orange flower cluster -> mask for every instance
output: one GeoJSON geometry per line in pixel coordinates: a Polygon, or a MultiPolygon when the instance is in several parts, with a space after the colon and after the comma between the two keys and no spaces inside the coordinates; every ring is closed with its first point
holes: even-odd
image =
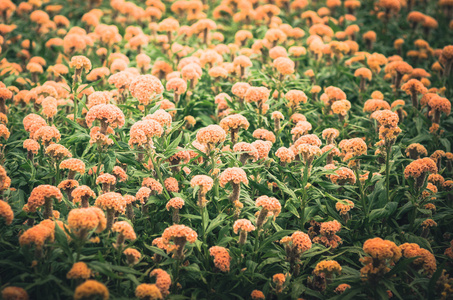
{"type": "Polygon", "coordinates": [[[11,225],[12,222],[14,218],[14,214],[9,204],[6,202],[2,200],[0,200],[0,217],[2,217],[3,218],[6,225],[11,225]]]}
{"type": "Polygon", "coordinates": [[[187,242],[191,243],[195,242],[198,236],[196,232],[192,229],[184,225],[179,225],[175,224],[165,229],[162,235],[162,242],[166,249],[172,251],[177,259],[181,259],[184,257],[183,250],[184,252],[184,247],[187,242]],[[173,244],[170,243],[173,242],[173,244]]]}
{"type": "Polygon", "coordinates": [[[27,291],[22,288],[13,286],[8,286],[3,289],[1,293],[2,299],[7,300],[28,300],[29,298],[27,291]]]}
{"type": "Polygon", "coordinates": [[[422,248],[417,244],[413,243],[405,243],[399,246],[404,257],[409,258],[417,257],[411,264],[417,269],[421,268],[426,274],[431,275],[435,272],[437,268],[436,259],[434,255],[426,249],[422,248]]]}
{"type": "Polygon", "coordinates": [[[337,261],[333,260],[325,260],[318,263],[312,273],[318,276],[319,276],[323,273],[332,274],[337,273],[335,274],[340,274],[342,269],[340,265],[337,261]]]}
{"type": "Polygon", "coordinates": [[[132,226],[126,221],[121,221],[114,223],[112,227],[112,231],[117,233],[124,238],[132,241],[136,239],[136,235],[134,230],[132,226]]]}
{"type": "Polygon", "coordinates": [[[140,299],[147,300],[152,300],[163,299],[162,295],[159,289],[156,284],[150,284],[145,283],[138,285],[135,291],[135,296],[140,299]]]}
{"type": "Polygon", "coordinates": [[[103,211],[97,207],[89,207],[85,208],[73,209],[68,213],[68,225],[72,232],[76,233],[80,238],[84,238],[89,231],[94,230],[99,233],[105,230],[107,221],[105,215],[103,211]]]}
{"type": "Polygon", "coordinates": [[[143,180],[142,185],[144,187],[148,187],[151,191],[156,193],[158,194],[162,194],[163,190],[163,186],[156,180],[153,178],[148,177],[143,180]]]}
{"type": "Polygon", "coordinates": [[[342,244],[341,238],[335,234],[341,230],[341,225],[338,221],[334,220],[333,221],[325,222],[321,223],[319,233],[320,231],[320,236],[314,237],[313,240],[314,243],[318,243],[322,244],[327,247],[331,247],[334,249],[338,247],[341,242],[342,244]]]}
{"type": "Polygon", "coordinates": [[[46,241],[53,242],[54,240],[54,231],[55,225],[53,221],[45,220],[40,223],[26,230],[19,238],[19,244],[22,246],[30,246],[34,244],[37,250],[41,250],[44,245],[46,241]]]}
{"type": "Polygon", "coordinates": [[[154,269],[150,274],[149,276],[151,277],[155,276],[156,278],[156,285],[164,297],[168,295],[172,283],[170,275],[165,271],[161,269],[154,269]]]}
{"type": "Polygon", "coordinates": [[[127,260],[130,265],[134,265],[138,263],[141,257],[141,253],[137,250],[132,248],[128,248],[123,251],[124,256],[125,254],[127,259],[127,260]]]}
{"type": "Polygon", "coordinates": [[[50,185],[40,185],[32,190],[32,191],[29,198],[28,199],[27,206],[30,212],[35,212],[37,208],[42,206],[47,202],[45,201],[50,201],[51,199],[55,199],[59,201],[61,201],[63,197],[62,193],[60,191],[57,187],[50,185]]]}
{"type": "Polygon", "coordinates": [[[334,164],[329,164],[324,167],[325,170],[333,170],[335,174],[327,174],[326,177],[330,179],[332,183],[340,185],[344,185],[348,184],[353,185],[356,181],[356,177],[354,173],[351,169],[344,167],[337,168],[334,164]]]}
{"type": "Polygon", "coordinates": [[[384,240],[380,238],[376,237],[368,240],[364,243],[363,248],[364,252],[368,254],[369,256],[361,258],[361,262],[365,265],[361,270],[362,280],[367,280],[371,282],[376,282],[386,273],[390,271],[390,267],[400,259],[402,255],[401,249],[392,242],[388,240],[384,240]]]}
{"type": "Polygon", "coordinates": [[[99,297],[100,299],[107,300],[109,299],[109,292],[106,286],[103,284],[95,280],[88,280],[76,287],[74,294],[74,299],[76,300],[80,300],[90,298],[99,297]]]}
{"type": "Polygon", "coordinates": [[[236,184],[237,185],[241,183],[241,182],[247,185],[248,185],[248,181],[247,176],[244,170],[240,169],[242,168],[232,167],[234,168],[228,168],[223,171],[220,175],[219,178],[219,182],[221,187],[225,187],[228,183],[236,184]]]}
{"type": "Polygon", "coordinates": [[[229,272],[230,268],[230,264],[231,258],[226,248],[218,246],[214,246],[209,249],[210,256],[214,256],[214,263],[217,269],[218,268],[220,271],[225,272],[229,272]]]}
{"type": "Polygon", "coordinates": [[[125,211],[125,206],[126,204],[124,199],[122,195],[118,193],[114,192],[109,192],[101,195],[96,199],[95,204],[98,207],[104,210],[112,210],[119,213],[124,213],[125,211]]]}
{"type": "Polygon", "coordinates": [[[70,270],[66,275],[67,279],[89,279],[93,274],[93,273],[84,262],[78,262],[73,264],[72,268],[70,270]]]}

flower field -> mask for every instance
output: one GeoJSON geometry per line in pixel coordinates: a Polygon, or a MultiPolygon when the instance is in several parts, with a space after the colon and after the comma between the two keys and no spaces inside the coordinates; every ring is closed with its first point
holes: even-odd
{"type": "Polygon", "coordinates": [[[449,0],[89,0],[0,0],[0,298],[7,300],[44,299],[371,299],[453,299],[453,118],[450,114],[453,95],[453,1],[449,0]]]}

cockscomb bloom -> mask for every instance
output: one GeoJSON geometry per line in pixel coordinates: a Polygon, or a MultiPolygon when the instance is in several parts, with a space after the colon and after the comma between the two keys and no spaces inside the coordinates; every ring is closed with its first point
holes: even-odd
{"type": "Polygon", "coordinates": [[[39,143],[32,139],[26,139],[23,144],[23,148],[27,150],[27,157],[29,160],[33,160],[34,155],[38,154],[40,147],[39,143]]]}
{"type": "Polygon", "coordinates": [[[255,147],[248,143],[244,142],[240,142],[236,144],[235,144],[233,148],[234,153],[235,152],[241,152],[240,157],[239,159],[242,165],[245,165],[248,160],[251,159],[254,161],[258,160],[259,156],[258,150],[255,147]]]}
{"type": "Polygon", "coordinates": [[[336,210],[338,211],[340,215],[344,216],[348,214],[349,211],[353,208],[354,208],[354,203],[350,200],[345,199],[342,201],[346,202],[346,204],[341,202],[337,202],[335,206],[336,210]]]}
{"type": "Polygon", "coordinates": [[[280,79],[282,80],[284,75],[289,75],[294,73],[295,71],[295,63],[290,58],[284,57],[278,57],[273,61],[273,65],[281,75],[280,79]]]}
{"type": "Polygon", "coordinates": [[[122,195],[118,193],[112,192],[108,192],[101,195],[97,198],[95,202],[95,206],[107,211],[107,222],[106,229],[109,230],[112,228],[115,213],[125,213],[126,204],[124,199],[122,195]]]}
{"type": "Polygon", "coordinates": [[[247,233],[248,233],[255,230],[255,227],[249,220],[245,219],[239,219],[234,222],[233,226],[233,230],[235,234],[240,234],[238,242],[240,245],[244,245],[246,243],[247,237],[247,233]]]}
{"type": "Polygon", "coordinates": [[[104,231],[107,224],[107,220],[104,213],[100,208],[96,207],[89,207],[85,208],[73,209],[68,213],[68,225],[70,230],[81,239],[85,239],[89,231],[94,230],[98,233],[104,231]]]}
{"type": "Polygon", "coordinates": [[[87,57],[83,56],[73,56],[69,64],[69,67],[75,69],[74,78],[73,76],[74,82],[74,87],[77,82],[79,82],[83,71],[87,73],[91,70],[92,67],[91,62],[87,57]]]}
{"type": "Polygon", "coordinates": [[[405,91],[407,94],[411,96],[412,104],[415,108],[418,108],[418,95],[422,95],[428,92],[427,88],[418,80],[416,79],[410,79],[409,81],[402,85],[401,89],[405,91]]]}
{"type": "Polygon", "coordinates": [[[51,144],[53,140],[57,142],[61,140],[61,135],[58,129],[54,126],[42,126],[34,132],[33,137],[33,139],[39,142],[46,147],[51,144]]]}
{"type": "Polygon", "coordinates": [[[322,154],[321,150],[318,146],[307,144],[301,144],[297,146],[296,150],[298,155],[302,155],[301,156],[305,164],[305,167],[309,169],[308,170],[310,173],[312,163],[315,158],[316,157],[321,155],[322,154]]]}
{"type": "Polygon", "coordinates": [[[322,138],[326,140],[326,144],[333,144],[335,139],[338,137],[339,137],[339,132],[337,129],[333,128],[327,128],[322,131],[322,138]]]}
{"type": "Polygon", "coordinates": [[[221,120],[219,125],[220,125],[225,132],[230,132],[231,140],[233,146],[236,142],[238,133],[240,128],[247,130],[250,125],[247,119],[243,116],[239,114],[234,114],[228,116],[221,120]]]}
{"type": "Polygon", "coordinates": [[[251,299],[256,300],[264,300],[265,298],[265,296],[263,292],[259,290],[253,290],[251,294],[251,299]]]}
{"type": "Polygon", "coordinates": [[[363,251],[369,255],[360,259],[360,260],[364,266],[361,271],[362,280],[367,280],[371,282],[378,282],[380,278],[386,273],[390,271],[390,267],[400,259],[402,255],[401,249],[397,246],[392,241],[386,240],[376,237],[377,238],[370,239],[366,241],[363,246],[363,251]]]}
{"type": "Polygon", "coordinates": [[[177,104],[179,101],[180,95],[186,92],[187,88],[187,84],[186,81],[180,78],[173,78],[169,80],[168,80],[166,84],[166,89],[169,91],[173,90],[174,92],[174,102],[177,104]]]}
{"type": "Polygon", "coordinates": [[[74,179],[76,173],[84,174],[85,172],[85,163],[79,159],[71,158],[65,160],[60,163],[59,168],[62,170],[69,170],[68,179],[74,179]]]}
{"type": "Polygon", "coordinates": [[[401,82],[403,75],[412,73],[413,67],[407,63],[403,61],[393,61],[388,64],[385,68],[385,72],[388,73],[392,74],[392,77],[394,77],[394,87],[396,91],[400,88],[401,82]]]}
{"type": "Polygon", "coordinates": [[[143,118],[143,120],[153,120],[159,123],[162,127],[162,128],[166,129],[166,133],[168,133],[171,129],[172,117],[169,113],[162,109],[158,109],[152,114],[148,115],[143,118]]]}
{"type": "Polygon", "coordinates": [[[102,192],[105,193],[110,192],[116,183],[117,181],[116,177],[110,174],[106,173],[105,173],[101,175],[99,175],[96,179],[96,184],[102,184],[102,192]]]}
{"type": "MultiPolygon", "coordinates": [[[[144,147],[146,149],[150,148],[153,144],[152,138],[158,136],[156,137],[160,137],[163,133],[163,129],[159,122],[154,120],[148,119],[146,120],[138,121],[131,126],[129,144],[132,148],[137,145],[139,149],[144,147]]],[[[143,161],[143,154],[139,153],[139,161],[143,161]]]]}
{"type": "Polygon", "coordinates": [[[308,98],[304,92],[303,91],[295,90],[290,90],[285,94],[285,98],[288,102],[288,106],[293,110],[296,110],[298,106],[302,103],[304,104],[307,103],[308,98]]]}
{"type": "Polygon", "coordinates": [[[434,96],[436,97],[433,97],[429,100],[428,105],[431,109],[428,115],[432,116],[432,122],[438,124],[440,123],[440,117],[442,112],[447,116],[449,116],[451,111],[451,103],[448,99],[438,96],[434,96]]]}
{"type": "Polygon", "coordinates": [[[370,99],[366,101],[364,105],[363,111],[368,113],[372,113],[379,110],[390,110],[391,108],[388,102],[381,99],[370,99]]]}
{"type": "MultiPolygon", "coordinates": [[[[338,294],[341,294],[345,292],[347,288],[348,289],[352,287],[348,284],[341,284],[336,287],[338,288],[335,288],[334,292],[338,294]]],[[[348,0],[350,1],[352,0],[348,0]]]]}
{"type": "Polygon", "coordinates": [[[68,279],[83,279],[85,280],[90,278],[93,274],[92,270],[88,268],[88,267],[85,262],[76,262],[78,263],[74,263],[69,271],[66,275],[67,280],[68,279]]]}
{"type": "Polygon", "coordinates": [[[280,159],[280,163],[282,164],[291,163],[295,158],[294,152],[291,150],[285,147],[280,147],[275,153],[276,156],[280,159]]]}
{"type": "Polygon", "coordinates": [[[428,153],[425,147],[422,145],[418,143],[415,143],[411,144],[407,147],[405,152],[407,157],[408,157],[415,160],[416,159],[420,159],[420,156],[427,156],[428,154],[428,153]]]}
{"type": "Polygon", "coordinates": [[[118,233],[117,240],[115,246],[117,248],[121,247],[126,239],[129,240],[134,241],[136,238],[136,234],[132,226],[126,221],[121,221],[114,223],[112,227],[112,231],[118,233]]]}
{"type": "Polygon", "coordinates": [[[330,164],[323,167],[327,170],[334,170],[335,174],[330,174],[326,175],[331,181],[332,183],[340,185],[344,185],[348,184],[353,185],[356,181],[356,177],[354,173],[351,169],[345,167],[341,167],[337,170],[334,169],[338,168],[332,164],[330,164]]]}
{"type": "Polygon", "coordinates": [[[151,277],[156,277],[156,285],[164,297],[168,295],[170,293],[169,291],[172,283],[170,275],[165,271],[162,269],[155,269],[148,275],[151,277]]]}
{"type": "Polygon", "coordinates": [[[123,254],[126,256],[127,262],[130,265],[134,265],[138,263],[142,255],[141,254],[138,250],[132,248],[128,248],[123,251],[123,254]]]}
{"type": "Polygon", "coordinates": [[[61,202],[63,196],[58,188],[54,186],[50,185],[41,185],[34,188],[31,193],[27,203],[28,208],[30,212],[35,212],[38,207],[44,206],[45,211],[44,212],[44,218],[47,219],[53,217],[53,198],[61,202]]]}
{"type": "MultiPolygon", "coordinates": [[[[308,134],[302,136],[294,142],[294,148],[297,150],[298,147],[303,144],[307,144],[315,146],[320,147],[322,143],[321,141],[316,135],[312,134],[308,134]]],[[[295,154],[297,154],[296,152],[295,154]]]]}
{"type": "Polygon", "coordinates": [[[156,96],[164,92],[164,87],[161,82],[158,78],[152,75],[140,75],[130,83],[129,89],[133,97],[137,98],[140,103],[145,106],[149,104],[151,100],[153,100],[156,96]]]}
{"type": "Polygon", "coordinates": [[[165,178],[164,183],[165,189],[170,192],[174,192],[175,193],[179,192],[179,188],[177,179],[173,177],[170,177],[166,179],[165,178]]]}
{"type": "Polygon", "coordinates": [[[27,291],[20,287],[10,286],[3,288],[1,293],[2,299],[7,300],[28,300],[29,298],[27,291]]]}
{"type": "Polygon", "coordinates": [[[284,274],[280,273],[273,275],[272,279],[273,283],[277,284],[276,285],[275,287],[275,291],[278,295],[279,294],[283,291],[283,286],[286,281],[286,278],[284,274]]]}
{"type": "Polygon", "coordinates": [[[167,202],[166,207],[167,211],[170,211],[168,210],[172,209],[172,219],[175,224],[178,224],[179,222],[179,210],[182,209],[185,204],[184,200],[182,198],[176,197],[171,199],[167,202]]]}
{"type": "Polygon", "coordinates": [[[272,147],[272,143],[269,141],[257,140],[250,144],[257,149],[258,153],[258,158],[260,159],[264,159],[268,158],[268,155],[272,147]]]}
{"type": "Polygon", "coordinates": [[[58,144],[51,144],[45,148],[45,154],[50,156],[50,157],[56,161],[59,161],[67,157],[72,157],[72,155],[67,148],[62,145],[58,144]]]}
{"type": "Polygon", "coordinates": [[[44,245],[47,241],[51,243],[54,241],[54,227],[55,225],[53,221],[49,220],[45,220],[40,223],[26,230],[19,238],[19,243],[21,247],[27,246],[30,247],[33,245],[35,246],[35,254],[38,259],[42,254],[42,249],[44,245]]]}
{"type": "Polygon", "coordinates": [[[229,272],[230,270],[230,264],[231,258],[226,248],[218,246],[214,246],[209,249],[210,256],[214,256],[214,263],[216,268],[223,272],[229,272]]]}
{"type": "Polygon", "coordinates": [[[163,297],[159,289],[156,284],[150,284],[145,283],[138,285],[135,290],[135,296],[140,299],[147,300],[154,300],[163,299],[163,297]]]}
{"type": "Polygon", "coordinates": [[[200,129],[197,133],[196,138],[199,143],[207,146],[207,153],[209,153],[213,150],[215,146],[225,141],[226,137],[226,133],[225,131],[221,126],[217,125],[210,125],[208,126],[200,129]]]}
{"type": "Polygon", "coordinates": [[[6,202],[2,200],[0,200],[0,217],[3,218],[6,225],[11,225],[12,222],[14,218],[14,214],[9,204],[6,202]]]}
{"type": "Polygon", "coordinates": [[[338,247],[341,242],[342,244],[341,238],[335,234],[341,230],[341,225],[338,221],[334,220],[333,221],[325,222],[321,223],[319,233],[320,231],[320,236],[313,238],[313,242],[322,244],[326,247],[331,247],[334,249],[338,247]]]}
{"type": "Polygon", "coordinates": [[[312,247],[312,242],[309,236],[305,233],[300,231],[296,231],[290,236],[285,237],[279,241],[284,245],[287,259],[290,263],[290,270],[294,275],[298,275],[300,268],[299,262],[300,262],[301,255],[312,247]]]}
{"type": "Polygon", "coordinates": [[[155,194],[162,194],[163,190],[163,186],[158,181],[153,178],[148,177],[148,178],[143,179],[142,185],[143,187],[147,187],[155,194]]]}
{"type": "Polygon", "coordinates": [[[81,185],[83,186],[76,187],[71,193],[73,203],[81,203],[81,206],[85,208],[89,206],[89,201],[88,203],[89,198],[95,198],[96,194],[91,189],[91,188],[85,185],[81,185]]]}
{"type": "Polygon", "coordinates": [[[248,186],[248,181],[247,176],[244,170],[240,168],[234,167],[233,168],[229,168],[225,169],[220,175],[219,178],[220,187],[225,188],[228,183],[230,183],[233,189],[232,193],[229,198],[233,203],[237,201],[239,201],[240,191],[240,184],[243,183],[248,186]]]}
{"type": "Polygon", "coordinates": [[[366,68],[359,68],[354,72],[354,76],[360,78],[360,82],[359,89],[360,92],[364,92],[365,90],[366,80],[371,81],[372,77],[372,73],[370,69],[366,68]]]}
{"type": "Polygon", "coordinates": [[[342,269],[340,265],[337,261],[331,260],[325,260],[318,263],[312,273],[318,276],[320,276],[322,272],[323,273],[327,276],[331,276],[333,274],[340,274],[342,269]]]}
{"type": "MultiPolygon", "coordinates": [[[[426,238],[428,238],[430,232],[430,228],[435,227],[437,227],[437,223],[433,220],[431,219],[427,219],[421,223],[422,229],[421,237],[426,238]]],[[[437,193],[437,188],[433,185],[430,183],[428,183],[427,190],[429,190],[433,193],[437,193]]],[[[421,195],[426,198],[428,196],[425,196],[421,195]]]]}
{"type": "Polygon", "coordinates": [[[181,260],[184,258],[184,247],[187,242],[192,243],[196,241],[198,236],[196,232],[192,229],[184,225],[173,225],[164,230],[162,237],[164,244],[170,246],[174,245],[173,250],[173,254],[176,259],[181,260]],[[171,243],[172,241],[173,245],[171,243]]]}
{"type": "Polygon", "coordinates": [[[442,186],[445,181],[444,177],[442,175],[438,174],[430,174],[427,179],[429,183],[430,183],[434,184],[437,188],[443,187],[442,186]]]}
{"type": "Polygon", "coordinates": [[[279,133],[281,126],[280,128],[280,123],[284,118],[283,114],[282,113],[278,111],[274,111],[271,115],[271,119],[275,120],[274,121],[274,128],[275,132],[279,133]]]}
{"type": "Polygon", "coordinates": [[[350,165],[355,166],[357,166],[357,161],[356,157],[363,155],[367,153],[367,146],[365,142],[362,138],[351,138],[353,139],[342,140],[339,144],[339,149],[340,147],[342,153],[341,154],[343,157],[343,161],[349,161],[350,165]]]}
{"type": "Polygon", "coordinates": [[[207,192],[212,189],[214,182],[212,178],[208,176],[204,175],[195,175],[191,180],[191,187],[193,188],[197,186],[199,187],[198,194],[198,205],[201,209],[205,207],[207,202],[206,197],[207,192]]]}
{"type": "Polygon", "coordinates": [[[249,87],[246,92],[244,96],[244,100],[249,103],[253,102],[257,103],[258,109],[262,109],[262,106],[268,101],[270,94],[270,90],[265,87],[249,87]]]}
{"type": "Polygon", "coordinates": [[[256,224],[258,228],[261,228],[264,223],[266,222],[268,217],[273,216],[274,220],[280,214],[281,208],[281,204],[276,198],[272,197],[265,196],[261,196],[257,198],[255,203],[256,207],[263,207],[260,211],[257,219],[256,224]]]}
{"type": "Polygon", "coordinates": [[[333,113],[338,115],[341,123],[342,122],[343,122],[345,117],[350,109],[351,107],[351,103],[347,100],[338,100],[340,101],[336,101],[331,105],[331,109],[333,113]]]}
{"type": "Polygon", "coordinates": [[[142,186],[137,192],[135,196],[136,200],[140,202],[142,205],[142,213],[145,214],[148,212],[148,204],[147,206],[148,199],[151,195],[152,191],[151,189],[145,186],[142,186]]]}
{"type": "Polygon", "coordinates": [[[120,128],[124,126],[125,122],[125,117],[122,111],[117,106],[110,104],[99,104],[91,107],[86,116],[86,123],[90,128],[95,120],[100,121],[100,133],[106,135],[109,126],[113,128],[120,128]]]}
{"type": "Polygon", "coordinates": [[[245,70],[247,67],[251,67],[253,65],[252,62],[249,57],[248,57],[244,55],[240,55],[236,57],[235,57],[233,61],[234,66],[239,69],[239,78],[243,78],[245,75],[245,70]]]}
{"type": "Polygon", "coordinates": [[[266,141],[270,141],[271,143],[275,143],[276,139],[275,135],[272,132],[265,129],[257,129],[253,132],[252,136],[257,139],[265,140],[266,141]]]}
{"type": "Polygon", "coordinates": [[[243,101],[248,90],[251,87],[250,84],[243,82],[236,82],[232,87],[231,91],[233,95],[237,96],[240,100],[241,102],[243,101]]]}
{"type": "Polygon", "coordinates": [[[438,169],[435,162],[430,158],[423,158],[421,159],[417,159],[412,162],[405,168],[404,173],[406,179],[410,177],[415,180],[415,186],[418,190],[423,186],[428,175],[429,174],[437,173],[438,169]]]}
{"type": "Polygon", "coordinates": [[[422,248],[417,244],[413,243],[405,243],[399,246],[401,250],[403,256],[407,258],[411,258],[418,257],[410,264],[416,269],[423,269],[424,273],[431,276],[435,272],[437,268],[436,259],[434,255],[426,249],[422,248]]]}
{"type": "Polygon", "coordinates": [[[74,300],[79,300],[96,297],[104,300],[108,300],[109,298],[109,292],[106,286],[103,284],[95,280],[88,280],[76,287],[74,294],[74,300]]]}
{"type": "Polygon", "coordinates": [[[293,141],[298,140],[301,136],[309,134],[307,133],[312,130],[312,124],[306,121],[301,121],[296,124],[296,125],[291,131],[293,141]]]}

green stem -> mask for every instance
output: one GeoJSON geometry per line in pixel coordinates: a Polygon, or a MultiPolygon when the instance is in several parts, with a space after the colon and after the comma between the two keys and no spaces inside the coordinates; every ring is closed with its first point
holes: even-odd
{"type": "Polygon", "coordinates": [[[390,177],[390,160],[391,150],[391,146],[387,146],[386,149],[386,188],[387,204],[390,200],[390,189],[389,187],[390,185],[389,181],[390,177]]]}

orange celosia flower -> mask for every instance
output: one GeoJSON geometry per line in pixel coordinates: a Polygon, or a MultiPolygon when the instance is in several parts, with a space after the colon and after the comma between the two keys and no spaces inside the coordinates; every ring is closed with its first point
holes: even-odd
{"type": "Polygon", "coordinates": [[[14,218],[14,214],[9,204],[6,202],[2,200],[0,200],[0,217],[2,217],[3,218],[6,225],[10,225],[12,222],[14,218]]]}
{"type": "Polygon", "coordinates": [[[84,262],[78,262],[73,264],[72,268],[70,270],[66,275],[67,279],[89,279],[92,275],[93,273],[84,262]]]}
{"type": "Polygon", "coordinates": [[[99,233],[103,231],[106,227],[107,220],[103,211],[97,207],[86,207],[88,208],[73,209],[69,212],[68,217],[68,225],[71,230],[81,238],[83,239],[89,231],[94,230],[99,233]]]}
{"type": "Polygon", "coordinates": [[[3,289],[1,293],[2,299],[7,300],[28,300],[29,298],[29,296],[27,292],[23,288],[19,287],[12,286],[8,286],[3,289]]]}
{"type": "Polygon", "coordinates": [[[135,291],[135,296],[140,299],[147,300],[152,300],[163,299],[162,295],[159,289],[156,284],[150,284],[145,283],[138,285],[135,291]]]}
{"type": "Polygon", "coordinates": [[[150,274],[149,276],[151,277],[155,276],[156,278],[156,285],[159,289],[161,293],[163,296],[167,296],[172,283],[170,275],[165,271],[162,269],[154,269],[150,274]]]}
{"type": "Polygon", "coordinates": [[[210,256],[214,256],[214,263],[217,269],[218,268],[220,271],[225,272],[229,272],[230,268],[230,264],[231,258],[226,248],[218,246],[214,246],[209,249],[210,256]]]}
{"type": "Polygon", "coordinates": [[[76,287],[74,294],[74,299],[76,300],[80,300],[88,298],[97,297],[98,297],[104,300],[108,300],[109,298],[109,292],[106,286],[103,284],[95,280],[88,280],[76,287]]]}

